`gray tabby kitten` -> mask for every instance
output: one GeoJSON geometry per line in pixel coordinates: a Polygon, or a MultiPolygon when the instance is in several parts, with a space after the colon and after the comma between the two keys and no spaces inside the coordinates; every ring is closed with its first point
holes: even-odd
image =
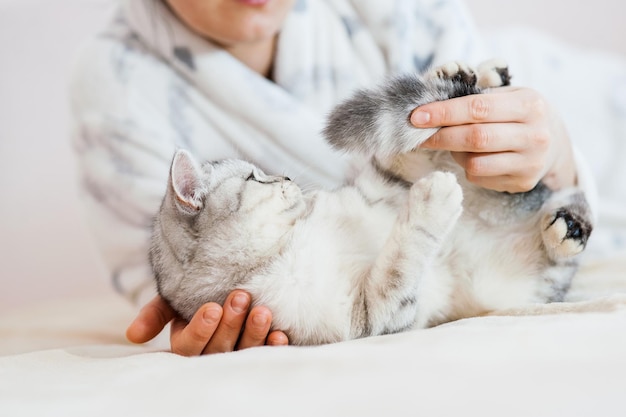
{"type": "Polygon", "coordinates": [[[429,102],[480,92],[485,88],[509,84],[508,68],[491,61],[475,71],[455,63],[421,76],[409,75],[394,79],[377,90],[363,90],[335,109],[325,130],[326,139],[336,148],[365,158],[351,182],[336,190],[317,190],[304,194],[290,178],[268,175],[244,160],[227,160],[198,164],[187,151],[180,150],[174,155],[167,191],[154,225],[150,256],[159,292],[185,319],[190,319],[202,304],[211,301],[223,303],[228,293],[237,288],[250,292],[255,304],[267,305],[273,313],[273,328],[285,331],[292,345],[320,344],[432,326],[452,320],[484,314],[495,310],[562,300],[577,268],[576,255],[583,250],[592,229],[588,204],[579,189],[552,192],[541,183],[530,192],[513,194],[490,191],[469,183],[448,152],[415,149],[437,130],[412,128],[407,118],[414,108],[429,102]]]}

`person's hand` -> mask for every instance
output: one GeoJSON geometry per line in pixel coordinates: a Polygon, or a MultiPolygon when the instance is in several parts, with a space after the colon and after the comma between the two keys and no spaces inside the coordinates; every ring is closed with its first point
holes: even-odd
{"type": "Polygon", "coordinates": [[[492,90],[488,93],[466,96],[428,104],[415,109],[411,115],[411,123],[416,127],[443,127],[421,146],[421,148],[449,150],[455,161],[465,170],[467,179],[474,184],[497,191],[522,192],[531,190],[541,180],[553,190],[576,185],[576,170],[571,143],[563,123],[556,112],[538,92],[527,88],[503,87],[492,90]]]}
{"type": "Polygon", "coordinates": [[[227,298],[223,307],[216,303],[208,303],[204,305],[196,312],[191,321],[187,322],[178,316],[165,300],[157,296],[142,308],[127,330],[126,335],[129,340],[134,343],[144,343],[152,339],[160,333],[171,320],[170,339],[172,352],[185,356],[189,356],[230,351],[265,345],[288,345],[288,338],[283,332],[277,331],[269,332],[273,314],[266,307],[256,306],[248,312],[250,304],[250,295],[243,291],[235,290],[227,298]]]}

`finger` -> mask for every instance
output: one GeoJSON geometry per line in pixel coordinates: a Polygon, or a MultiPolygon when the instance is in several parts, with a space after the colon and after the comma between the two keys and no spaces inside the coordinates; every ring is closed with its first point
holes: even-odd
{"type": "Polygon", "coordinates": [[[179,317],[175,318],[170,329],[171,335],[170,337],[172,352],[185,356],[193,356],[200,355],[215,332],[220,322],[222,315],[222,308],[219,304],[213,303],[209,303],[204,305],[198,310],[189,323],[179,317]]]}
{"type": "Polygon", "coordinates": [[[250,295],[242,291],[234,291],[229,294],[224,304],[222,319],[219,324],[215,333],[205,348],[203,353],[210,353],[229,352],[234,350],[240,335],[245,320],[247,315],[250,302],[250,295]]]}
{"type": "Polygon", "coordinates": [[[522,185],[517,177],[509,176],[495,176],[493,177],[485,177],[473,178],[471,182],[482,188],[500,192],[506,192],[512,194],[526,192],[532,190],[533,187],[528,188],[522,185]]]}
{"type": "Polygon", "coordinates": [[[505,191],[513,193],[532,190],[541,177],[540,167],[530,166],[530,162],[524,163],[523,157],[517,153],[509,152],[481,154],[473,153],[455,153],[450,153],[454,159],[465,171],[467,180],[482,187],[498,191],[505,191]]]}
{"type": "Polygon", "coordinates": [[[529,126],[519,123],[489,123],[487,124],[470,124],[443,128],[421,145],[419,147],[427,149],[437,149],[448,150],[454,152],[468,152],[481,153],[515,151],[525,151],[539,140],[532,140],[529,126]]]}
{"type": "Polygon", "coordinates": [[[288,338],[286,334],[281,331],[272,331],[268,336],[266,341],[266,345],[275,346],[285,346],[289,344],[288,338]]]}
{"type": "Polygon", "coordinates": [[[176,314],[166,301],[159,296],[157,296],[141,309],[137,316],[129,326],[126,331],[126,336],[128,340],[134,343],[145,343],[157,336],[163,329],[176,315],[176,314]]]}
{"type": "Polygon", "coordinates": [[[456,126],[466,124],[504,122],[524,122],[545,111],[545,103],[540,95],[529,89],[518,89],[498,92],[471,95],[430,103],[419,107],[411,113],[411,123],[417,127],[456,126]]]}
{"type": "Polygon", "coordinates": [[[239,349],[243,349],[251,347],[262,346],[266,343],[266,339],[271,326],[272,316],[271,312],[266,307],[258,306],[251,310],[245,323],[245,326],[237,347],[239,349]]]}

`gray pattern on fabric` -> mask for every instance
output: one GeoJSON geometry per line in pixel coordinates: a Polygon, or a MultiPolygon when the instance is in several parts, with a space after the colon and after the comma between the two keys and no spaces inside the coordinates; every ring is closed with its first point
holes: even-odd
{"type": "Polygon", "coordinates": [[[173,51],[173,55],[175,56],[189,68],[190,70],[195,71],[196,68],[195,65],[193,56],[190,50],[186,47],[174,47],[173,51]]]}

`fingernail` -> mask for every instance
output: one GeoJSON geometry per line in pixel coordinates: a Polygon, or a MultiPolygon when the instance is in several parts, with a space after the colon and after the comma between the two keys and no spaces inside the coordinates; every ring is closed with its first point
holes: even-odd
{"type": "Polygon", "coordinates": [[[241,313],[245,312],[248,308],[249,304],[249,297],[247,294],[243,293],[237,293],[239,294],[235,295],[231,302],[231,306],[236,313],[241,313]]]}
{"type": "Polygon", "coordinates": [[[209,324],[213,324],[220,320],[221,316],[221,311],[217,308],[207,308],[203,313],[203,319],[209,324]]]}
{"type": "Polygon", "coordinates": [[[420,111],[414,111],[411,117],[411,120],[414,125],[422,125],[427,124],[430,120],[430,115],[428,112],[420,111]]]}
{"type": "Polygon", "coordinates": [[[261,327],[265,326],[268,322],[269,318],[267,314],[261,313],[257,313],[252,319],[253,325],[261,327]]]}
{"type": "Polygon", "coordinates": [[[288,338],[282,333],[277,333],[275,334],[271,334],[267,339],[267,345],[276,346],[283,346],[288,345],[288,338]]]}

